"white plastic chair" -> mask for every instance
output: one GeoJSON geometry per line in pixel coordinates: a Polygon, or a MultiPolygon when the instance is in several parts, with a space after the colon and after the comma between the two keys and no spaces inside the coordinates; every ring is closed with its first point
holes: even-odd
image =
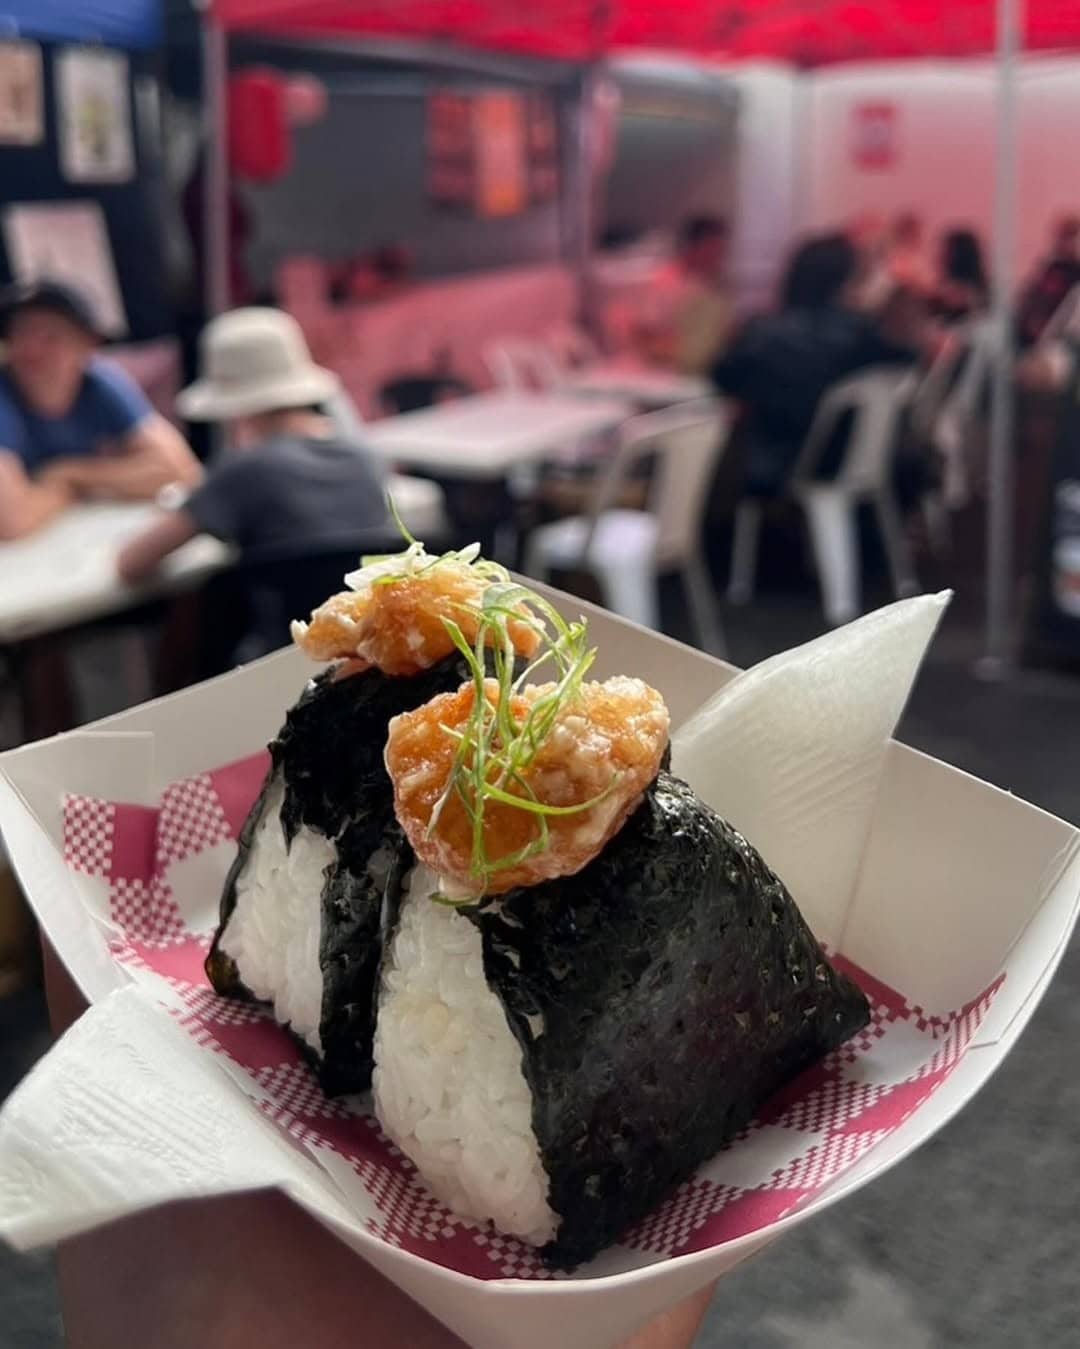
{"type": "Polygon", "coordinates": [[[992,371],[998,348],[998,329],[995,319],[989,317],[976,320],[968,326],[963,369],[940,406],[930,436],[931,442],[941,457],[944,467],[944,501],[950,508],[959,509],[967,503],[970,493],[967,453],[972,430],[979,417],[981,400],[992,371]]]}
{"type": "Polygon", "coordinates": [[[429,544],[447,540],[453,535],[446,509],[444,492],[439,484],[428,479],[393,473],[388,475],[386,485],[398,514],[413,536],[429,544]]]}
{"type": "Polygon", "coordinates": [[[1048,320],[1036,343],[1037,348],[1048,346],[1070,337],[1075,337],[1080,326],[1080,285],[1072,287],[1065,295],[1048,320]]]}
{"type": "Polygon", "coordinates": [[[541,343],[523,339],[507,339],[492,342],[484,349],[484,361],[497,388],[515,392],[546,391],[558,388],[563,380],[563,372],[552,353],[541,343]]]}
{"type": "Polygon", "coordinates": [[[525,573],[540,580],[553,569],[587,570],[597,578],[606,607],[645,627],[659,628],[658,576],[675,570],[680,573],[692,618],[703,649],[722,655],[724,640],[714,591],[701,549],[701,535],[710,482],[718,457],[726,444],[729,418],[725,404],[708,401],[635,417],[622,426],[616,452],[596,482],[587,513],[565,518],[539,527],[528,537],[523,564],[525,573]],[[648,510],[625,509],[616,505],[631,468],[648,454],[658,456],[648,510]]]}
{"type": "Polygon", "coordinates": [[[567,321],[550,326],[544,333],[544,346],[553,358],[561,375],[568,371],[578,370],[598,360],[601,353],[596,343],[589,334],[575,324],[567,321]]]}
{"type": "MultiPolygon", "coordinates": [[[[893,448],[902,414],[914,391],[916,379],[912,372],[873,368],[836,384],[822,399],[792,476],[791,492],[805,512],[827,620],[835,624],[849,621],[860,613],[860,583],[855,506],[867,499],[873,503],[897,594],[906,596],[917,589],[909,550],[891,480],[893,448]],[[855,415],[841,471],[833,480],[819,480],[813,476],[840,418],[849,411],[855,415]]],[[[728,596],[732,603],[747,603],[753,594],[763,503],[749,497],[740,503],[736,513],[732,565],[728,596]]]]}

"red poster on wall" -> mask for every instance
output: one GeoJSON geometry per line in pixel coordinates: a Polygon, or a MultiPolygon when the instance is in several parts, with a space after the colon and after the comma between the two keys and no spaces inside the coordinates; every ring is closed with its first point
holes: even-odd
{"type": "Polygon", "coordinates": [[[490,89],[466,92],[443,90],[429,95],[427,107],[427,191],[435,204],[484,217],[510,217],[538,204],[552,201],[558,195],[558,128],[555,104],[548,93],[490,89]]]}
{"type": "Polygon", "coordinates": [[[852,108],[852,158],[859,168],[873,170],[887,170],[895,164],[898,156],[898,110],[895,103],[888,101],[860,102],[852,108]]]}

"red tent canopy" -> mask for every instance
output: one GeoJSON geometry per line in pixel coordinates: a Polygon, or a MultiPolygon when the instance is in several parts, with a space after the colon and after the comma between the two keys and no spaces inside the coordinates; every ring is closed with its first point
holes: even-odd
{"type": "MultiPolygon", "coordinates": [[[[969,56],[993,51],[995,40],[995,0],[752,0],[214,0],[214,14],[225,28],[311,36],[346,35],[448,42],[539,57],[585,60],[622,48],[653,48],[731,57],[770,57],[806,67],[845,60],[922,56],[969,56]]],[[[1080,5],[1066,0],[1027,0],[1024,30],[1027,49],[1055,49],[1080,46],[1080,5]]]]}

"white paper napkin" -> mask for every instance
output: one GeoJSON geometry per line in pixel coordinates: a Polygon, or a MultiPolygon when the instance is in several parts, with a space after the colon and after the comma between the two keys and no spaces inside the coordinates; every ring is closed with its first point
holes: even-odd
{"type": "Polygon", "coordinates": [[[840,940],[874,810],[887,742],[899,721],[920,664],[952,592],[900,601],[795,649],[780,654],[740,674],[682,726],[672,740],[672,767],[703,799],[747,837],[789,888],[817,936],[835,949],[840,940]]]}

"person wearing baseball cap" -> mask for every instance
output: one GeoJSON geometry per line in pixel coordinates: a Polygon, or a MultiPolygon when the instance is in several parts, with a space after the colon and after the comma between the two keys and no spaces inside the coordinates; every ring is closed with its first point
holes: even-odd
{"type": "Polygon", "coordinates": [[[56,281],[21,282],[0,292],[0,336],[5,354],[0,369],[0,540],[32,533],[77,499],[151,499],[168,483],[194,484],[202,471],[179,432],[154,410],[142,392],[120,367],[97,353],[103,335],[91,305],[77,289],[56,281]]]}
{"type": "Polygon", "coordinates": [[[299,325],[289,314],[265,306],[233,310],[210,321],[200,341],[200,378],[180,394],[177,407],[188,420],[224,423],[230,445],[194,490],[122,550],[118,562],[121,578],[133,583],[151,573],[168,554],[201,532],[235,545],[248,556],[282,550],[297,554],[341,540],[386,539],[388,524],[383,473],[378,459],[362,444],[343,439],[321,410],[340,391],[336,375],[314,363],[299,325]]]}

